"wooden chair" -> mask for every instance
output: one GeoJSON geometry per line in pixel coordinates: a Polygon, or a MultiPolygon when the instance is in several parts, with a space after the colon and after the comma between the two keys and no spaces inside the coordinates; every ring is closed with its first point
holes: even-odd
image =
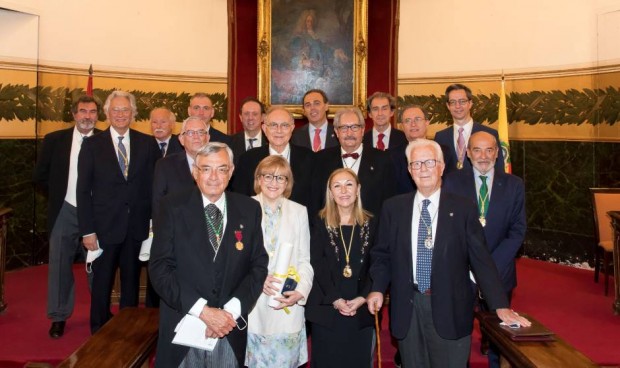
{"type": "Polygon", "coordinates": [[[601,267],[605,278],[605,295],[608,295],[610,264],[613,265],[612,259],[613,251],[613,231],[610,218],[607,214],[607,211],[620,210],[620,188],[590,188],[591,193],[595,228],[595,238],[596,240],[594,252],[595,257],[594,262],[595,267],[594,274],[594,280],[598,283],[599,274],[601,267]]]}

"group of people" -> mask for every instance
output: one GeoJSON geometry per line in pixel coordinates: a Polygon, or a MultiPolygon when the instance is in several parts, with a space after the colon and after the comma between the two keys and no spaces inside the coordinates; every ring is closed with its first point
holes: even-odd
{"type": "MultiPolygon", "coordinates": [[[[148,272],[147,307],[160,307],[160,327],[156,363],[160,367],[297,367],[310,360],[313,367],[371,366],[375,347],[374,319],[389,292],[391,333],[397,340],[403,367],[466,367],[469,354],[474,305],[496,312],[501,321],[529,326],[529,322],[510,309],[510,296],[516,284],[514,259],[526,233],[523,181],[504,172],[496,131],[472,121],[472,93],[466,85],[453,84],[446,91],[446,103],[455,124],[436,134],[435,141],[425,139],[430,119],[421,106],[402,106],[398,118],[402,131],[389,123],[396,110],[395,98],[379,91],[368,98],[366,110],[374,125],[366,134],[364,116],[357,107],[337,110],[332,125],[326,120],[330,102],[323,90],[310,90],[303,96],[303,110],[308,122],[296,129],[292,113],[276,105],[267,110],[255,97],[243,100],[239,114],[244,130],[230,137],[210,126],[214,108],[208,95],[199,92],[192,97],[179,136],[171,134],[176,118],[170,110],[161,107],[151,111],[152,137],[129,128],[137,112],[134,95],[118,90],[109,95],[103,108],[111,128],[101,132],[94,131],[100,106],[92,97],[82,96],[71,106],[76,126],[46,135],[33,178],[49,191],[49,223],[50,245],[48,308],[51,338],[60,338],[73,309],[74,284],[71,266],[76,255],[87,250],[99,255],[92,261],[90,326],[94,334],[111,318],[110,298],[116,270],[120,268],[121,308],[138,305],[141,243],[153,233],[148,272]],[[173,343],[178,327],[187,319],[200,319],[205,325],[205,336],[217,342],[208,349],[173,343]],[[307,335],[312,341],[312,358],[308,358],[307,335]]],[[[488,356],[492,364],[499,364],[493,346],[488,356]]]]}

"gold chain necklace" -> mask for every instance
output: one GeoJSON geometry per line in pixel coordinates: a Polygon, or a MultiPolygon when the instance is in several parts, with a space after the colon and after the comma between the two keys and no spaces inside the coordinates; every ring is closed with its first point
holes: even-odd
{"type": "Polygon", "coordinates": [[[343,270],[343,276],[349,279],[352,275],[352,270],[350,266],[350,255],[355,228],[356,224],[354,224],[351,231],[351,234],[348,246],[348,249],[347,247],[343,237],[342,227],[341,225],[339,226],[340,232],[340,236],[343,246],[345,254],[345,258],[346,264],[343,270]]]}

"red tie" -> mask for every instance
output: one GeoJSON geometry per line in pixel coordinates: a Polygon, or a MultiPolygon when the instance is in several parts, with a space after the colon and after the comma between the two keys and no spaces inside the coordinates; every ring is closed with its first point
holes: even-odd
{"type": "Polygon", "coordinates": [[[321,149],[321,142],[320,135],[321,129],[315,129],[315,132],[313,140],[313,146],[312,148],[315,153],[321,149]]]}
{"type": "Polygon", "coordinates": [[[385,145],[383,141],[383,139],[385,136],[385,134],[381,133],[378,134],[377,149],[384,151],[385,149],[385,145]]]}

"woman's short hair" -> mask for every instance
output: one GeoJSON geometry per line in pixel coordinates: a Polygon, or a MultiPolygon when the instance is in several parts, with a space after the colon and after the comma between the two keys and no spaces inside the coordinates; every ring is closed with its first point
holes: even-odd
{"type": "Polygon", "coordinates": [[[261,160],[255,171],[254,190],[259,195],[261,192],[259,181],[260,176],[264,174],[269,174],[278,172],[278,175],[283,175],[287,177],[286,186],[282,195],[286,198],[289,198],[292,192],[292,188],[294,184],[294,179],[290,165],[284,157],[277,155],[271,155],[261,160]]]}
{"type": "Polygon", "coordinates": [[[342,173],[346,173],[353,177],[355,182],[358,186],[358,192],[356,195],[356,199],[354,203],[353,214],[353,218],[356,225],[362,225],[373,215],[363,209],[361,195],[359,189],[361,189],[361,185],[358,177],[353,170],[346,168],[340,168],[332,172],[328,179],[325,196],[325,207],[319,211],[319,217],[324,220],[327,226],[333,228],[340,226],[340,217],[337,205],[331,193],[330,187],[335,176],[342,173]]]}

